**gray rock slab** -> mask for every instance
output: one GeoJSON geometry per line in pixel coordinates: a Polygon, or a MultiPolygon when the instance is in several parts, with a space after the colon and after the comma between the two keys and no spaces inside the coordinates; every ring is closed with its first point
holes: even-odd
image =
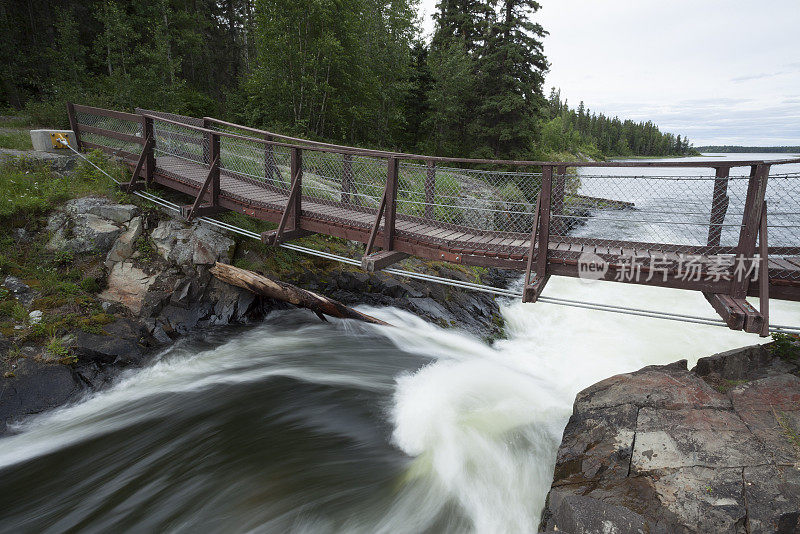
{"type": "Polygon", "coordinates": [[[673,410],[642,408],[638,413],[636,438],[631,465],[631,473],[645,473],[653,470],[700,466],[724,468],[763,464],[768,461],[769,455],[763,445],[750,431],[738,416],[730,410],[722,410],[711,408],[693,408],[673,410]]]}

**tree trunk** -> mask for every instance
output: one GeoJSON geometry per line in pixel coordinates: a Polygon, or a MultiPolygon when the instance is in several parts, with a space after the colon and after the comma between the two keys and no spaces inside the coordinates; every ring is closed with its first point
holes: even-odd
{"type": "Polygon", "coordinates": [[[354,319],[374,324],[390,326],[390,324],[346,306],[337,301],[277,280],[240,268],[218,262],[210,270],[211,274],[222,281],[248,290],[258,295],[286,302],[309,309],[319,315],[323,314],[342,319],[354,319]]]}

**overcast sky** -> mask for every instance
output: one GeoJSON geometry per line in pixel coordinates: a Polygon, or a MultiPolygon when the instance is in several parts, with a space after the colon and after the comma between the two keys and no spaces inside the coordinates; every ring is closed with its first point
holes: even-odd
{"type": "MultiPolygon", "coordinates": [[[[546,83],[546,94],[552,86],[559,87],[573,108],[582,100],[592,110],[635,120],[653,120],[662,130],[689,136],[693,144],[800,145],[800,0],[539,0],[543,7],[535,17],[550,34],[545,40],[545,52],[551,64],[546,83]]],[[[436,0],[422,0],[420,8],[426,32],[432,31],[436,0]]]]}

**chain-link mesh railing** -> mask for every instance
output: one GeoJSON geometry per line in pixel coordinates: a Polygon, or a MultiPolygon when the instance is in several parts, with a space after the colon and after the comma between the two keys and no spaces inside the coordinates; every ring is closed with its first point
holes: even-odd
{"type": "Polygon", "coordinates": [[[127,157],[140,154],[143,146],[139,143],[118,139],[99,132],[89,132],[81,128],[86,126],[141,138],[143,134],[141,120],[137,117],[127,120],[121,118],[111,117],[101,114],[101,110],[93,113],[90,108],[82,108],[75,111],[75,119],[80,130],[81,141],[104,147],[109,151],[127,157]]]}
{"type": "Polygon", "coordinates": [[[708,251],[719,254],[734,253],[741,229],[743,209],[747,190],[748,177],[730,176],[726,190],[714,195],[715,176],[672,176],[591,174],[580,174],[576,195],[565,192],[562,200],[564,208],[570,208],[572,213],[560,213],[556,206],[560,199],[554,193],[551,203],[551,215],[554,221],[552,234],[567,233],[571,237],[581,237],[580,242],[597,247],[608,246],[608,241],[639,243],[652,252],[688,253],[709,245],[709,230],[713,208],[724,204],[726,195],[729,200],[724,219],[715,220],[715,227],[721,230],[720,241],[708,251]]]}
{"type": "Polygon", "coordinates": [[[782,249],[789,247],[796,249],[800,248],[800,171],[792,172],[781,171],[781,167],[773,167],[773,171],[770,175],[765,197],[767,208],[768,242],[770,253],[770,276],[778,279],[800,280],[800,252],[792,250],[787,252],[782,249]]]}
{"type": "Polygon", "coordinates": [[[399,166],[397,202],[398,236],[408,236],[413,239],[445,245],[467,253],[482,253],[490,255],[521,256],[526,252],[535,209],[536,199],[541,189],[541,174],[537,173],[471,169],[448,166],[423,165],[412,161],[402,161],[399,166]]]}
{"type": "MultiPolygon", "coordinates": [[[[737,253],[750,177],[742,173],[716,178],[713,169],[637,168],[581,168],[563,175],[553,166],[550,209],[550,255],[565,257],[589,251],[602,256],[661,256],[675,260],[680,256],[729,257],[737,253]]],[[[398,238],[477,255],[522,258],[528,252],[537,198],[542,191],[542,172],[474,169],[435,165],[399,155],[395,227],[398,238]]],[[[184,116],[137,110],[153,118],[157,170],[173,178],[196,185],[204,180],[218,144],[221,194],[245,203],[262,203],[280,211],[285,208],[291,184],[292,147],[265,141],[266,132],[184,116]]],[[[373,224],[388,180],[388,156],[375,152],[307,145],[300,147],[303,215],[337,224],[369,229],[373,224]]],[[[767,196],[771,276],[800,280],[800,172],[787,172],[775,164],[768,180],[767,196]]],[[[81,110],[75,114],[78,123],[142,138],[142,122],[94,114],[81,110]]],[[[83,140],[103,146],[138,153],[142,146],[88,132],[80,132],[83,140]]]]}

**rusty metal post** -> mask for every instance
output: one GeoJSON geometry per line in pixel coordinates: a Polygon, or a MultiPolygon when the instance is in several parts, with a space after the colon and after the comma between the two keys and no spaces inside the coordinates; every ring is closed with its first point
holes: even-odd
{"type": "Polygon", "coordinates": [[[729,167],[717,167],[716,172],[712,200],[712,206],[710,218],[707,244],[710,246],[720,246],[721,240],[722,227],[729,203],[729,198],[727,194],[729,167]]]}
{"type": "MultiPolygon", "coordinates": [[[[75,113],[74,104],[68,101],[67,105],[68,119],[69,119],[70,127],[74,134],[76,142],[76,149],[81,152],[82,146],[81,137],[79,127],[75,113]]],[[[146,139],[146,135],[144,138],[146,139]]]]}
{"type": "MultiPolygon", "coordinates": [[[[150,150],[147,153],[144,164],[145,180],[146,187],[151,187],[154,173],[156,166],[156,162],[154,154],[156,143],[156,139],[154,133],[153,119],[149,117],[143,117],[142,127],[143,129],[143,136],[145,140],[152,139],[150,146],[150,150]]],[[[147,149],[146,145],[143,149],[147,149]]]]}
{"type": "Polygon", "coordinates": [[[287,205],[287,210],[291,210],[290,219],[290,225],[287,229],[296,230],[300,229],[301,209],[302,185],[302,149],[298,148],[291,148],[291,160],[290,164],[291,174],[291,190],[295,192],[291,205],[287,205]]]}
{"type": "MultiPolygon", "coordinates": [[[[736,253],[737,261],[752,261],[756,250],[756,243],[767,184],[770,166],[769,164],[758,164],[752,166],[748,184],[748,188],[739,240],[736,253]]],[[[731,287],[731,297],[738,299],[744,299],[747,294],[750,280],[745,277],[741,279],[734,277],[731,287]]]]}
{"type": "Polygon", "coordinates": [[[393,249],[395,231],[396,209],[396,201],[398,186],[398,180],[399,162],[398,158],[394,156],[390,156],[387,161],[388,170],[387,174],[386,197],[384,233],[384,242],[383,249],[388,251],[393,249]]]}

